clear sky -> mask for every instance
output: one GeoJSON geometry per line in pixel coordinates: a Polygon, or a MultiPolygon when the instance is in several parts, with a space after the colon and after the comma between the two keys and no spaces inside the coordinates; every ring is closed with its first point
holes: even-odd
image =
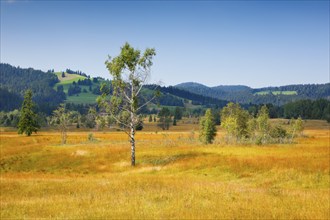
{"type": "Polygon", "coordinates": [[[329,82],[329,1],[178,1],[123,1],[57,1],[1,0],[1,62],[23,67],[32,67],[36,69],[61,71],[66,69],[79,70],[91,75],[111,78],[104,65],[107,55],[116,56],[120,48],[126,41],[136,48],[143,50],[147,47],[154,47],[157,53],[152,70],[152,82],[161,81],[166,85],[173,85],[183,82],[199,82],[210,86],[223,85],[247,85],[255,88],[260,87],[292,84],[323,83],[329,82]]]}

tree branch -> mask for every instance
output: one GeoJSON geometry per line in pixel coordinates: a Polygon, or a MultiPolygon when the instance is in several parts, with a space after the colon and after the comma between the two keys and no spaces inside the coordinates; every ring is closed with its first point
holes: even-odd
{"type": "Polygon", "coordinates": [[[152,97],[152,98],[145,103],[139,107],[137,108],[137,112],[138,111],[143,108],[143,107],[147,105],[151,102],[157,97],[155,96],[152,97]]]}

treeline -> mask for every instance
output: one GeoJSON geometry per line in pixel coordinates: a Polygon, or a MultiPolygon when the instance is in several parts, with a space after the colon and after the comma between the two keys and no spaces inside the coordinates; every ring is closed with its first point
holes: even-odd
{"type": "Polygon", "coordinates": [[[18,108],[22,103],[24,92],[30,88],[33,92],[34,96],[33,99],[37,104],[40,111],[49,114],[61,103],[65,100],[66,97],[64,92],[62,91],[59,92],[54,90],[53,87],[59,81],[55,74],[49,73],[44,72],[40,70],[35,70],[31,68],[24,69],[19,67],[15,67],[8,64],[0,63],[0,105],[2,111],[11,111],[18,108]]]}
{"type": "Polygon", "coordinates": [[[300,100],[295,102],[289,103],[283,106],[283,117],[286,118],[294,118],[301,117],[304,119],[321,119],[326,120],[330,123],[330,101],[329,101],[322,99],[321,99],[313,101],[314,100],[300,100]]]}
{"type": "Polygon", "coordinates": [[[85,73],[82,72],[78,70],[79,71],[74,71],[70,69],[66,69],[66,73],[71,74],[75,74],[87,77],[89,78],[89,76],[85,73]]]}
{"type": "MultiPolygon", "coordinates": [[[[87,79],[82,80],[78,80],[77,82],[74,81],[73,83],[69,85],[68,92],[68,96],[72,96],[77,94],[90,92],[93,94],[97,95],[101,95],[102,94],[101,87],[99,84],[99,82],[100,82],[98,78],[93,78],[93,80],[87,79]],[[88,86],[88,92],[86,88],[84,88],[83,90],[81,86],[88,86]]],[[[110,81],[105,81],[105,80],[100,84],[105,84],[108,89],[109,87],[109,92],[111,95],[112,89],[111,91],[110,81]]]]}
{"type": "Polygon", "coordinates": [[[193,105],[203,105],[207,107],[213,107],[218,106],[216,107],[221,107],[225,106],[228,102],[223,100],[221,100],[214,98],[208,97],[201,95],[189,92],[172,86],[167,87],[163,87],[155,85],[147,85],[144,87],[153,90],[157,87],[157,90],[164,94],[169,94],[182,98],[182,99],[191,100],[193,105]]]}
{"type": "MultiPolygon", "coordinates": [[[[65,105],[67,110],[71,112],[72,112],[72,114],[79,118],[80,122],[81,123],[77,126],[79,127],[94,128],[96,124],[95,123],[97,122],[92,122],[90,114],[90,109],[92,109],[96,112],[100,111],[99,110],[97,105],[87,104],[80,104],[66,103],[65,105]]],[[[16,109],[8,112],[0,111],[0,126],[9,127],[15,127],[15,129],[18,125],[19,120],[21,116],[21,106],[18,106],[20,107],[16,109]]],[[[46,114],[40,111],[37,105],[33,109],[33,111],[35,111],[37,116],[36,119],[39,125],[43,127],[46,127],[51,125],[51,123],[50,123],[53,112],[50,113],[52,114],[46,114]]]]}
{"type": "MultiPolygon", "coordinates": [[[[301,117],[303,119],[317,119],[326,120],[330,123],[330,101],[324,99],[312,100],[306,99],[308,100],[299,100],[294,102],[288,103],[282,106],[276,106],[272,104],[266,104],[269,112],[270,118],[284,118],[288,119],[301,117]]],[[[245,108],[253,115],[257,115],[257,114],[263,105],[245,105],[245,108]]]]}
{"type": "Polygon", "coordinates": [[[255,92],[266,91],[294,91],[298,93],[296,94],[302,98],[320,99],[318,98],[321,98],[330,97],[330,83],[325,83],[327,84],[312,84],[296,85],[292,85],[276,87],[268,87],[260,89],[256,89],[252,90],[255,92]]]}
{"type": "Polygon", "coordinates": [[[176,88],[179,88],[189,92],[214,98],[233,102],[237,102],[243,104],[250,104],[248,103],[257,104],[270,103],[276,105],[283,105],[287,103],[299,100],[306,99],[318,99],[322,98],[327,99],[330,97],[330,83],[324,84],[314,84],[296,85],[292,85],[276,87],[267,87],[258,89],[254,89],[244,86],[226,86],[208,87],[204,85],[196,83],[184,83],[176,86],[176,88]],[[280,93],[275,95],[271,92],[275,92],[279,92],[292,91],[298,94],[282,94],[280,93]],[[267,92],[267,93],[261,95],[255,94],[258,92],[267,92]]]}

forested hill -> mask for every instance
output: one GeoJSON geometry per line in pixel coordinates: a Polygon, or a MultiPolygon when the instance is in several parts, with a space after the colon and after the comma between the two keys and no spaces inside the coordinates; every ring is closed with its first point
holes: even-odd
{"type": "MultiPolygon", "coordinates": [[[[45,72],[29,68],[25,68],[15,67],[8,64],[0,64],[0,111],[9,111],[20,108],[23,98],[24,92],[28,89],[32,89],[33,93],[33,99],[37,104],[40,111],[48,115],[61,103],[65,102],[71,105],[79,105],[80,110],[84,108],[88,110],[87,105],[95,105],[97,96],[101,95],[100,86],[103,82],[109,84],[111,92],[110,81],[98,77],[92,78],[81,72],[73,71],[67,68],[66,72],[57,72],[51,71],[45,72]]],[[[162,87],[156,87],[163,94],[152,104],[159,104],[163,106],[174,106],[190,108],[197,107],[220,108],[226,105],[230,101],[246,104],[245,106],[252,104],[272,104],[275,106],[280,106],[295,101],[303,99],[314,99],[323,98],[329,100],[330,94],[330,83],[317,85],[295,85],[254,89],[243,85],[210,87],[196,83],[184,83],[176,86],[162,87]]],[[[155,85],[147,85],[143,91],[144,95],[147,98],[152,95],[155,85]]]]}
{"type": "Polygon", "coordinates": [[[59,81],[56,75],[52,73],[47,73],[40,70],[36,70],[32,68],[25,68],[16,67],[6,64],[0,63],[0,109],[6,111],[20,108],[23,99],[24,93],[27,89],[31,89],[33,92],[33,99],[37,104],[41,112],[49,113],[61,103],[65,100],[65,94],[61,91],[57,91],[53,89],[53,86],[59,81]]]}
{"type": "Polygon", "coordinates": [[[324,84],[317,84],[295,85],[282,86],[278,87],[268,87],[256,89],[251,88],[247,86],[238,85],[232,86],[222,86],[210,87],[197,83],[189,82],[176,85],[175,87],[188,91],[193,93],[228,101],[238,102],[244,104],[250,104],[248,103],[256,104],[269,103],[277,105],[282,105],[286,103],[303,99],[320,99],[318,98],[330,99],[330,83],[324,84]]]}
{"type": "Polygon", "coordinates": [[[193,93],[188,91],[171,86],[167,87],[159,87],[155,85],[146,85],[145,88],[149,89],[153,89],[156,87],[161,92],[162,96],[160,98],[160,102],[162,98],[162,97],[170,95],[180,99],[184,101],[185,100],[190,100],[192,105],[202,105],[208,107],[223,107],[229,102],[222,100],[202,95],[193,93]]]}

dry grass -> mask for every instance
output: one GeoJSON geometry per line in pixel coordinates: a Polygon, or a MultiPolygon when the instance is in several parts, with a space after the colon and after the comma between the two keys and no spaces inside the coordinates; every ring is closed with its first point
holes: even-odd
{"type": "MultiPolygon", "coordinates": [[[[137,166],[133,168],[129,164],[130,154],[129,143],[125,134],[118,132],[94,132],[95,141],[91,142],[86,139],[90,131],[82,132],[69,132],[68,145],[60,146],[60,138],[57,132],[41,132],[30,137],[20,136],[12,131],[1,130],[1,163],[1,196],[1,219],[12,218],[59,218],[82,219],[100,218],[177,219],[243,219],[329,219],[330,194],[330,169],[329,124],[319,121],[308,121],[306,124],[305,137],[297,139],[295,144],[289,145],[244,146],[227,146],[222,143],[222,132],[220,131],[215,144],[206,146],[198,143],[195,125],[181,124],[168,132],[154,131],[153,124],[147,126],[146,130],[137,134],[137,166]]],[[[273,123],[286,123],[278,120],[273,123]]]]}

